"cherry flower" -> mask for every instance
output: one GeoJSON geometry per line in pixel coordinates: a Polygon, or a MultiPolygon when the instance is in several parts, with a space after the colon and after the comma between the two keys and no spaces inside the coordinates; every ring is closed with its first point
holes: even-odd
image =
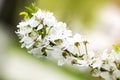
{"type": "Polygon", "coordinates": [[[16,34],[19,36],[22,49],[23,47],[27,48],[29,53],[32,54],[37,57],[45,57],[54,59],[58,61],[58,65],[71,64],[69,65],[75,66],[79,66],[79,68],[83,67],[84,68],[85,66],[85,69],[90,71],[94,77],[101,77],[105,79],[106,80],[120,80],[120,51],[112,50],[110,51],[106,50],[102,53],[98,55],[95,52],[88,49],[87,46],[88,41],[85,38],[85,37],[79,34],[77,34],[73,35],[71,30],[67,29],[67,27],[66,23],[57,21],[52,12],[49,12],[39,9],[36,11],[38,12],[32,13],[32,16],[20,22],[17,26],[18,30],[17,28],[16,34]]]}

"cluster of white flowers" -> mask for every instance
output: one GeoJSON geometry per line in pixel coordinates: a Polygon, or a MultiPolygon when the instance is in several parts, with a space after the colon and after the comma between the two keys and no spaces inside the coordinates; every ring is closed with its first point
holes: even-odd
{"type": "Polygon", "coordinates": [[[31,18],[28,18],[19,23],[19,25],[17,25],[18,30],[16,32],[21,40],[20,39],[20,43],[22,43],[22,49],[23,47],[27,48],[29,53],[34,55],[38,57],[46,56],[47,57],[51,57],[57,60],[58,60],[58,65],[62,65],[66,63],[82,67],[88,68],[93,75],[93,76],[97,77],[101,77],[105,79],[106,80],[120,80],[120,52],[115,52],[117,51],[113,50],[110,52],[106,50],[102,53],[104,54],[99,54],[99,55],[96,53],[87,49],[87,40],[82,35],[78,34],[72,35],[72,31],[67,29],[66,24],[67,23],[59,22],[58,22],[51,12],[49,12],[38,9],[39,10],[35,13],[33,13],[31,18]]]}

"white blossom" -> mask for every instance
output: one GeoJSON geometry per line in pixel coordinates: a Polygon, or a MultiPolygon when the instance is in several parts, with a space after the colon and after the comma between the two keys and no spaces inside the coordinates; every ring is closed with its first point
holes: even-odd
{"type": "Polygon", "coordinates": [[[23,43],[22,46],[23,47],[29,48],[34,44],[34,40],[32,38],[28,37],[23,37],[20,42],[23,43]]]}
{"type": "Polygon", "coordinates": [[[106,80],[117,80],[118,77],[120,80],[120,52],[116,52],[115,50],[110,50],[112,51],[105,50],[103,53],[99,54],[94,52],[94,51],[87,49],[87,43],[88,43],[85,37],[79,34],[77,34],[73,35],[71,30],[67,29],[67,27],[66,23],[62,22],[58,22],[51,12],[47,12],[39,9],[37,12],[32,14],[32,17],[25,20],[21,22],[17,25],[18,30],[16,32],[18,35],[20,39],[21,46],[23,49],[23,47],[27,48],[29,53],[35,55],[33,56],[39,57],[46,56],[46,57],[54,59],[58,61],[58,65],[69,64],[71,64],[75,66],[84,67],[87,69],[89,69],[93,76],[97,77],[101,77],[105,79],[106,80]]]}

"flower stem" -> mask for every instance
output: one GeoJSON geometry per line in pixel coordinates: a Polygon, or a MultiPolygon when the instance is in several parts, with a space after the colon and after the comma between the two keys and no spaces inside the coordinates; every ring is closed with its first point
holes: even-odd
{"type": "Polygon", "coordinates": [[[87,44],[88,42],[87,41],[83,41],[83,43],[85,46],[85,51],[88,56],[88,54],[87,44]]]}

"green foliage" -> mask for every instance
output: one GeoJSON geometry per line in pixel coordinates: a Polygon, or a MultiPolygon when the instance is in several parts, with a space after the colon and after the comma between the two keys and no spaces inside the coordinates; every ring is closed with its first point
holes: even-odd
{"type": "Polygon", "coordinates": [[[24,17],[24,19],[29,18],[29,16],[27,12],[23,11],[19,13],[19,15],[23,15],[24,17]]]}
{"type": "Polygon", "coordinates": [[[120,52],[120,47],[119,46],[114,44],[113,47],[116,52],[120,52]]]}
{"type": "Polygon", "coordinates": [[[24,16],[24,20],[25,19],[32,17],[32,14],[36,12],[37,12],[38,8],[39,7],[36,7],[35,3],[31,3],[33,4],[29,7],[25,7],[26,11],[23,11],[19,13],[19,15],[23,15],[24,16]]]}

